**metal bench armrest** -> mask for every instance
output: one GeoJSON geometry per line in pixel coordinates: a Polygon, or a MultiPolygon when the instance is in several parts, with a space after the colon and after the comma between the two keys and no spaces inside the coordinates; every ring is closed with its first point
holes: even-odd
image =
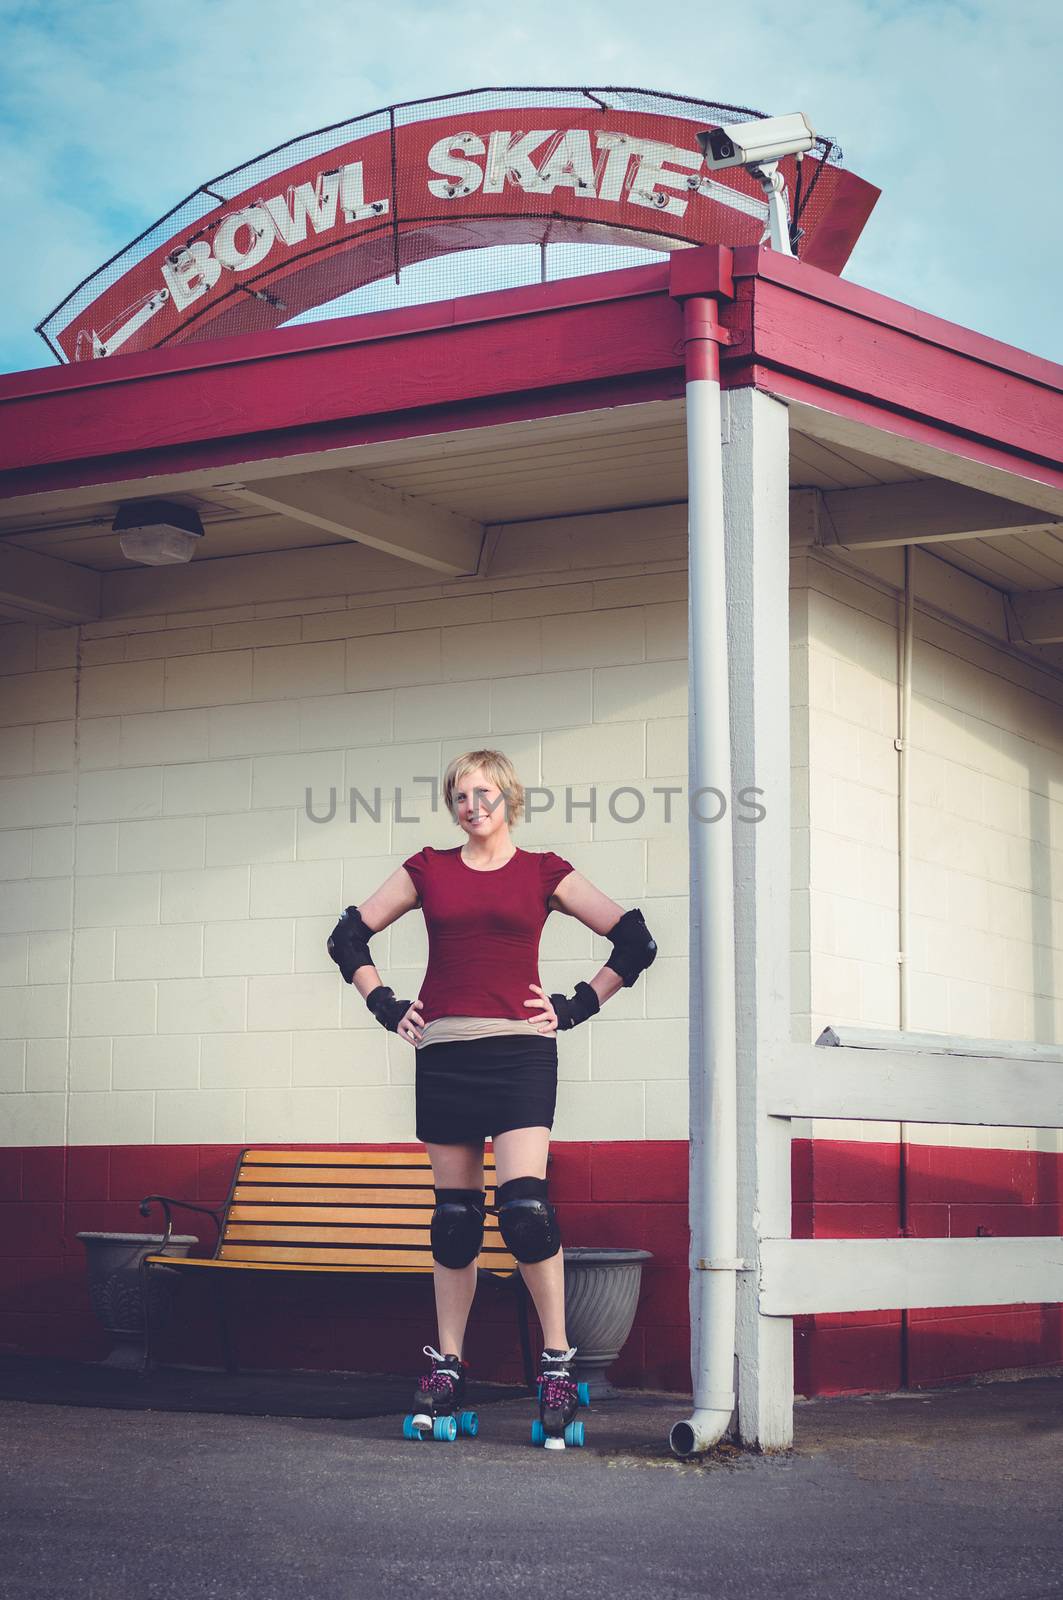
{"type": "Polygon", "coordinates": [[[171,1197],[160,1195],[149,1195],[138,1202],[141,1216],[148,1217],[151,1202],[158,1202],[163,1208],[166,1220],[165,1232],[157,1253],[164,1253],[173,1229],[173,1221],[170,1208],[176,1206],[210,1215],[215,1224],[217,1235],[216,1246],[221,1237],[221,1212],[217,1209],[171,1197]]]}

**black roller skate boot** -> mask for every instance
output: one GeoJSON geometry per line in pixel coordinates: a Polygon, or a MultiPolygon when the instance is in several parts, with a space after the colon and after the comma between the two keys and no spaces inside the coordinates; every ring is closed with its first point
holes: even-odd
{"type": "Polygon", "coordinates": [[[457,1354],[443,1355],[431,1346],[424,1346],[424,1353],[431,1358],[431,1369],[419,1380],[413,1402],[415,1411],[404,1418],[403,1433],[407,1439],[422,1440],[427,1437],[452,1443],[459,1435],[473,1437],[478,1433],[478,1416],[474,1411],[458,1410],[465,1395],[467,1365],[457,1354]]]}
{"type": "Polygon", "coordinates": [[[584,1446],[584,1423],[574,1420],[578,1407],[590,1404],[587,1383],[577,1383],[572,1374],[571,1362],[577,1351],[574,1347],[567,1350],[546,1349],[542,1353],[538,1383],[540,1419],[532,1424],[532,1443],[554,1450],[564,1450],[566,1446],[579,1447],[584,1446]]]}

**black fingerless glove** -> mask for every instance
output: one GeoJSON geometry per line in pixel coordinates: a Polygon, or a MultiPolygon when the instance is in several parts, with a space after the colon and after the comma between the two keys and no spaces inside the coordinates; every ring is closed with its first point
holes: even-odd
{"type": "Polygon", "coordinates": [[[388,1030],[397,1032],[400,1023],[413,1002],[396,998],[393,989],[386,985],[380,985],[366,996],[366,1005],[375,1018],[388,1030]]]}
{"type": "Polygon", "coordinates": [[[569,998],[561,994],[552,994],[548,997],[558,1017],[558,1031],[565,1031],[587,1020],[600,1011],[600,1000],[591,984],[581,981],[576,984],[573,998],[569,998]]]}

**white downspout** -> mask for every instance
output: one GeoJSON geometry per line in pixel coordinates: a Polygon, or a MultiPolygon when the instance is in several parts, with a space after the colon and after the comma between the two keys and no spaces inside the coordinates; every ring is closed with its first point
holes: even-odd
{"type": "Polygon", "coordinates": [[[690,844],[694,881],[690,920],[699,937],[691,990],[700,997],[700,1035],[692,1038],[690,1154],[691,1306],[693,1413],[670,1429],[670,1448],[681,1458],[710,1449],[726,1432],[735,1410],[734,1371],[736,1332],[737,1212],[737,1092],[730,717],[719,367],[720,328],[714,299],[699,295],[684,300],[689,531],[689,643],[691,682],[691,799],[690,844]],[[721,791],[727,806],[719,821],[700,821],[720,811],[714,793],[699,797],[700,790],[721,791]]]}
{"type": "MultiPolygon", "coordinates": [[[[898,808],[898,898],[899,1028],[905,1032],[910,1026],[910,760],[913,638],[914,627],[913,546],[904,544],[904,626],[900,673],[898,808]]],[[[909,1176],[909,1125],[903,1120],[899,1125],[899,1230],[902,1237],[910,1237],[909,1176]]],[[[902,1307],[900,1333],[900,1378],[902,1389],[910,1386],[910,1313],[902,1307]]]]}
{"type": "MultiPolygon", "coordinates": [[[[900,687],[898,817],[899,890],[899,1025],[901,1030],[908,1030],[910,1011],[910,858],[909,835],[910,807],[910,746],[914,604],[912,573],[912,545],[903,546],[904,562],[904,624],[900,687]]],[[[906,1136],[907,1126],[902,1123],[902,1139],[906,1136]]]]}

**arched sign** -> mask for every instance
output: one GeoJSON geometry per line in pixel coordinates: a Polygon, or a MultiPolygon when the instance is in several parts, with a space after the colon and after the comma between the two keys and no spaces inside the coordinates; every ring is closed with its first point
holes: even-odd
{"type": "MultiPolygon", "coordinates": [[[[67,360],[76,361],[272,327],[350,290],[399,273],[413,263],[473,248],[502,244],[576,242],[662,249],[717,242],[758,243],[764,230],[766,208],[760,184],[741,168],[709,173],[694,138],[696,126],[707,126],[702,106],[685,115],[561,103],[459,110],[414,121],[345,125],[332,144],[318,136],[313,153],[264,173],[261,161],[228,177],[254,176],[254,182],[225,197],[203,187],[214,208],[168,233],[157,225],[146,255],[117,257],[42,324],[67,360]]],[[[829,140],[821,148],[806,157],[801,186],[806,203],[798,208],[801,259],[840,272],[880,191],[829,161],[829,140]]],[[[798,168],[792,158],[780,163],[792,202],[798,168]]]]}

